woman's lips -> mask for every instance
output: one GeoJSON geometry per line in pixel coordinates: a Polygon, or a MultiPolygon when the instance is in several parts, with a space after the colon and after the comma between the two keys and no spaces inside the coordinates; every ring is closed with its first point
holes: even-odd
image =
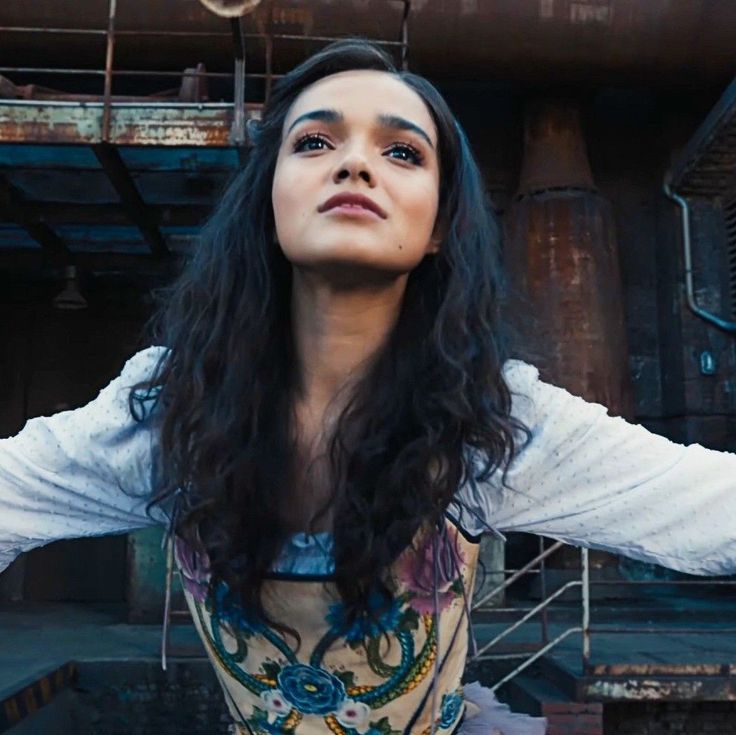
{"type": "Polygon", "coordinates": [[[358,218],[381,219],[381,217],[375,212],[362,206],[353,204],[342,204],[330,208],[323,212],[325,214],[336,214],[342,216],[346,216],[350,218],[358,218]]]}
{"type": "Polygon", "coordinates": [[[364,209],[376,214],[380,218],[385,219],[387,215],[380,206],[369,197],[356,192],[345,191],[336,194],[331,197],[318,208],[318,211],[323,212],[341,207],[360,208],[364,209]]]}

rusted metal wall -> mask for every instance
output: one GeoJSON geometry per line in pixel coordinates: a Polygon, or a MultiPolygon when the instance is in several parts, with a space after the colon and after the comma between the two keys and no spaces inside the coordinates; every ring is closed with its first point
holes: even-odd
{"type": "MultiPolygon", "coordinates": [[[[490,77],[522,80],[555,79],[646,82],[657,86],[728,79],[736,64],[733,30],[736,26],[736,5],[730,0],[485,0],[457,0],[451,1],[413,0],[410,19],[411,65],[421,72],[441,79],[490,77]]],[[[246,16],[246,31],[252,34],[335,35],[356,34],[371,37],[398,37],[403,3],[387,0],[264,0],[253,14],[246,16]]],[[[118,0],[118,30],[177,31],[182,35],[166,38],[167,69],[180,69],[202,60],[210,69],[229,67],[233,54],[228,44],[206,33],[228,32],[226,21],[206,11],[197,0],[118,0]]],[[[108,4],[103,0],[86,0],[72,4],[46,1],[4,0],[0,17],[2,24],[24,26],[106,28],[108,4]]],[[[104,56],[104,41],[95,36],[71,35],[65,38],[49,37],[41,55],[48,63],[67,65],[70,55],[78,66],[93,65],[104,56]]],[[[134,43],[121,43],[116,53],[130,68],[141,68],[160,58],[162,38],[153,35],[136,37],[134,43]]],[[[5,55],[19,65],[39,62],[22,36],[4,39],[5,55]]],[[[292,66],[303,51],[303,45],[285,38],[275,60],[282,69],[292,66]]],[[[248,63],[249,67],[263,59],[263,44],[253,38],[248,63]]]]}

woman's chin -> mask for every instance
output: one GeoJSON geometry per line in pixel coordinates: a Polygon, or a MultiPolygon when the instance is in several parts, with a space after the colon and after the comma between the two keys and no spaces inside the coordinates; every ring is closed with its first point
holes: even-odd
{"type": "Polygon", "coordinates": [[[317,275],[326,281],[342,285],[387,285],[410,272],[414,266],[396,259],[384,258],[376,258],[375,253],[367,254],[353,253],[349,255],[343,254],[292,260],[292,266],[298,270],[302,270],[312,276],[317,275]]]}

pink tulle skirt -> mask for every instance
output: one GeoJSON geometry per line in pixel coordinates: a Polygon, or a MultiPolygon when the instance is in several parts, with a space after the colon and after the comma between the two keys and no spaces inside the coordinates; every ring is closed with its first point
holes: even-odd
{"type": "Polygon", "coordinates": [[[544,735],[546,731],[546,719],[522,714],[513,713],[508,706],[498,701],[493,692],[488,688],[481,686],[477,681],[463,687],[466,704],[466,716],[457,735],[544,735]]]}

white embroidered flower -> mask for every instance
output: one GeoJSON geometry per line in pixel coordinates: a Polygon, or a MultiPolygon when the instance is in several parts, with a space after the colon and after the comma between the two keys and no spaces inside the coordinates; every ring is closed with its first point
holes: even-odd
{"type": "Polygon", "coordinates": [[[263,692],[260,695],[268,711],[281,715],[287,715],[291,710],[291,705],[284,697],[281,691],[277,689],[263,692]]]}
{"type": "Polygon", "coordinates": [[[346,699],[335,714],[337,719],[340,724],[346,727],[353,727],[365,725],[370,715],[370,707],[364,703],[357,702],[353,700],[346,699]]]}

